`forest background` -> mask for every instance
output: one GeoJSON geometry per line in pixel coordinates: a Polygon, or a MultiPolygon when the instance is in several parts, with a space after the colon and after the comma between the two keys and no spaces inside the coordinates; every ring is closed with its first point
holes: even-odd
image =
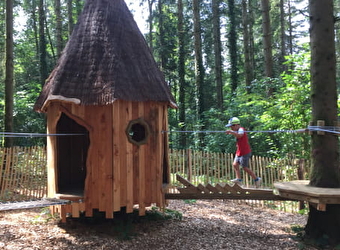
{"type": "MultiPolygon", "coordinates": [[[[189,148],[208,151],[233,153],[235,149],[235,140],[223,132],[228,121],[233,116],[239,117],[243,126],[250,132],[250,141],[254,155],[285,158],[285,157],[310,158],[310,135],[285,132],[269,133],[260,131],[291,130],[307,128],[311,117],[310,86],[310,47],[308,41],[308,0],[302,0],[176,0],[142,0],[140,1],[126,1],[132,13],[136,15],[136,6],[147,11],[146,28],[142,30],[156,61],[163,72],[178,105],[178,109],[169,109],[169,135],[171,147],[181,149],[189,148]]],[[[84,4],[84,0],[15,0],[13,4],[14,24],[13,28],[14,40],[14,55],[13,122],[12,131],[20,133],[46,133],[46,115],[33,112],[33,106],[47,77],[54,67],[71,33],[84,4]]],[[[6,131],[5,91],[6,25],[6,1],[1,1],[0,6],[0,79],[3,84],[0,85],[0,131],[6,131]]],[[[338,20],[338,13],[340,9],[340,0],[334,0],[336,48],[337,62],[340,54],[340,36],[338,20]]],[[[23,138],[15,137],[12,144],[24,146],[45,144],[45,138],[23,138]]],[[[340,94],[340,64],[337,64],[337,89],[340,94]]]]}

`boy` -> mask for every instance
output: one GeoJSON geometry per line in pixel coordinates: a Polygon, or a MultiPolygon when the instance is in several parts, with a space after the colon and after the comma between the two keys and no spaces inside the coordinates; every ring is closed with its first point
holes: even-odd
{"type": "Polygon", "coordinates": [[[236,144],[237,148],[236,152],[236,156],[233,163],[233,167],[236,175],[236,179],[230,180],[238,185],[242,184],[242,180],[239,166],[241,165],[244,171],[250,175],[253,179],[257,188],[260,187],[261,182],[261,178],[255,175],[253,171],[249,167],[249,160],[251,156],[251,149],[249,143],[247,134],[244,128],[240,126],[240,120],[236,117],[231,118],[226,126],[231,128],[231,130],[228,130],[224,133],[233,135],[236,139],[236,144]]]}

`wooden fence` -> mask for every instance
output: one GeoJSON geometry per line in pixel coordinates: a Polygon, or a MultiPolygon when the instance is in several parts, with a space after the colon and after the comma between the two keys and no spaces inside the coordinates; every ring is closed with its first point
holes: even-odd
{"type": "MultiPolygon", "coordinates": [[[[46,196],[47,192],[46,147],[13,147],[11,148],[0,148],[0,187],[0,202],[11,201],[19,201],[35,199],[39,199],[46,196]]],[[[235,177],[232,166],[234,154],[216,153],[190,150],[180,150],[170,149],[170,165],[171,181],[170,186],[174,189],[182,186],[176,179],[176,173],[187,179],[195,185],[200,184],[208,184],[227,183],[235,177]]],[[[309,166],[308,162],[292,158],[288,159],[273,159],[264,157],[252,156],[249,167],[263,179],[263,187],[268,188],[272,188],[275,181],[287,181],[307,178],[309,166]]],[[[255,185],[248,175],[244,175],[244,185],[250,187],[255,185]]],[[[296,211],[296,207],[288,210],[296,211]]]]}
{"type": "MultiPolygon", "coordinates": [[[[215,153],[189,150],[170,150],[170,160],[171,184],[176,187],[181,185],[176,180],[175,174],[178,174],[187,179],[194,184],[207,184],[228,183],[232,179],[236,178],[234,172],[232,165],[234,158],[234,154],[220,153],[215,153]]],[[[295,180],[300,179],[306,179],[308,176],[309,162],[300,159],[296,159],[292,157],[284,159],[274,159],[266,157],[252,156],[250,162],[250,167],[256,174],[262,178],[262,186],[266,188],[273,188],[274,182],[295,180]]],[[[249,175],[245,175],[242,170],[244,185],[248,187],[254,186],[253,181],[249,175]]]]}
{"type": "Polygon", "coordinates": [[[7,201],[18,201],[36,199],[46,196],[47,190],[47,180],[46,157],[46,147],[12,147],[10,148],[0,148],[0,202],[7,201]]]}

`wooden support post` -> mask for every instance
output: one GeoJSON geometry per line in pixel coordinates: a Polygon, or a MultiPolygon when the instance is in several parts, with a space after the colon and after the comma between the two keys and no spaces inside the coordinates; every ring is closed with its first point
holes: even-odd
{"type": "MultiPolygon", "coordinates": [[[[297,169],[298,180],[304,180],[305,174],[305,159],[299,159],[298,162],[298,171],[297,169]]],[[[301,210],[305,208],[305,205],[304,201],[299,201],[299,210],[301,210]]]]}
{"type": "Polygon", "coordinates": [[[192,179],[192,166],[191,161],[192,163],[191,149],[187,149],[187,161],[188,175],[188,179],[191,183],[192,179]]]}
{"type": "MultiPolygon", "coordinates": [[[[334,121],[334,127],[335,127],[337,132],[340,132],[340,121],[334,121]]],[[[340,134],[338,134],[336,135],[340,136],[340,134]]]]}
{"type": "MultiPolygon", "coordinates": [[[[314,132],[310,130],[308,131],[309,135],[312,135],[313,133],[314,132]]],[[[309,122],[309,126],[313,126],[313,122],[311,122],[313,121],[309,122]]]]}
{"type": "Polygon", "coordinates": [[[326,204],[320,203],[318,204],[317,205],[317,210],[320,211],[326,211],[326,204]]]}
{"type": "MultiPolygon", "coordinates": [[[[326,126],[325,125],[325,121],[323,120],[318,120],[317,122],[317,126],[320,127],[326,126]]],[[[326,133],[323,131],[317,131],[317,134],[319,135],[323,135],[326,133]]]]}

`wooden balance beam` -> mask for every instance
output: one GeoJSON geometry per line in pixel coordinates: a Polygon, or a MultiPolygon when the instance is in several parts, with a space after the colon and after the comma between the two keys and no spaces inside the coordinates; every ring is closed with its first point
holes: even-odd
{"type": "Polygon", "coordinates": [[[285,198],[278,195],[274,194],[272,189],[249,188],[245,188],[237,184],[230,185],[226,183],[213,185],[209,184],[205,185],[199,184],[196,186],[184,178],[177,174],[175,178],[185,186],[184,188],[176,188],[180,193],[165,193],[165,199],[221,199],[244,200],[292,200],[289,198],[285,198]]]}

